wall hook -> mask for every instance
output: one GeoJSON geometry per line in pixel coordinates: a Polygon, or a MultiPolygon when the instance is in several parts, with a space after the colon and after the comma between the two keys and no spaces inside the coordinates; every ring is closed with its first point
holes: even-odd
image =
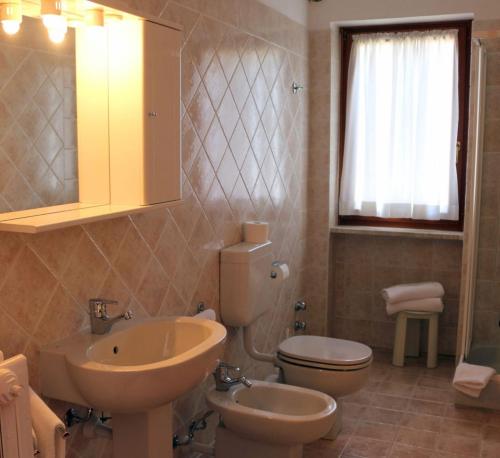
{"type": "Polygon", "coordinates": [[[292,84],[292,90],[293,94],[297,94],[298,91],[304,89],[304,87],[298,83],[294,81],[292,84]]]}

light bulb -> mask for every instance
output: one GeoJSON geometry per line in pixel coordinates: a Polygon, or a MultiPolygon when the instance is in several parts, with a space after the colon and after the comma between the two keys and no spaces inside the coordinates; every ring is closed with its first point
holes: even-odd
{"type": "Polygon", "coordinates": [[[64,39],[66,35],[67,30],[63,29],[53,28],[48,31],[49,38],[53,43],[57,44],[61,43],[64,39]]]}
{"type": "Polygon", "coordinates": [[[17,20],[3,20],[1,21],[2,25],[2,28],[5,33],[9,35],[13,35],[17,33],[20,29],[21,21],[17,20]]]}
{"type": "Polygon", "coordinates": [[[20,3],[12,2],[0,2],[0,19],[4,32],[10,35],[13,35],[19,31],[22,20],[22,14],[21,7],[20,3]]]}
{"type": "Polygon", "coordinates": [[[67,31],[67,22],[65,17],[61,15],[53,14],[47,14],[42,16],[43,23],[48,30],[48,34],[51,41],[55,43],[61,43],[64,39],[66,35],[67,31]]]}

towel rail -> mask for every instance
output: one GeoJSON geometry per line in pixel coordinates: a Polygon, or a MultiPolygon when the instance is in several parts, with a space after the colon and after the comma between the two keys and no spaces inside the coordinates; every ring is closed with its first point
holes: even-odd
{"type": "Polygon", "coordinates": [[[29,392],[28,371],[26,358],[22,354],[4,361],[2,352],[0,352],[0,456],[3,458],[24,458],[33,456],[34,452],[29,399],[29,392]]]}

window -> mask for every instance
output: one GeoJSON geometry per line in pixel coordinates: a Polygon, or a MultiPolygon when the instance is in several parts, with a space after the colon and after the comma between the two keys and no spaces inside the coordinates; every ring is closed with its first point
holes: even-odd
{"type": "Polygon", "coordinates": [[[465,179],[470,41],[470,21],[347,28],[342,29],[341,118],[340,190],[339,195],[339,224],[405,227],[462,230],[465,193],[465,179]]]}

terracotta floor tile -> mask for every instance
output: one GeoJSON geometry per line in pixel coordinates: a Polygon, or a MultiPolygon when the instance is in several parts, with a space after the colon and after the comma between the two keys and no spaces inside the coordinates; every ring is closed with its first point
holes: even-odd
{"type": "Polygon", "coordinates": [[[437,416],[420,414],[412,413],[405,413],[401,420],[401,426],[419,430],[433,431],[434,432],[439,431],[441,426],[442,418],[437,416]]]}
{"type": "Polygon", "coordinates": [[[488,411],[484,409],[479,409],[470,407],[456,406],[450,403],[447,407],[445,416],[451,418],[484,423],[487,423],[490,415],[488,411]]]}
{"type": "Polygon", "coordinates": [[[441,427],[441,433],[448,434],[457,434],[472,437],[481,437],[482,424],[480,423],[454,419],[449,418],[445,418],[442,422],[441,427]]]}
{"type": "Polygon", "coordinates": [[[453,392],[449,389],[446,390],[428,387],[416,386],[413,393],[413,397],[417,399],[439,402],[453,402],[453,392]]]}
{"type": "Polygon", "coordinates": [[[388,441],[383,441],[372,439],[356,436],[352,436],[344,449],[342,456],[353,456],[367,458],[381,458],[389,456],[390,451],[392,447],[392,442],[388,441]]]}
{"type": "Polygon", "coordinates": [[[391,424],[398,425],[400,422],[403,415],[403,412],[386,409],[375,407],[367,407],[364,411],[360,418],[366,421],[370,421],[391,424]]]}
{"type": "Polygon", "coordinates": [[[500,446],[500,426],[486,425],[485,425],[482,430],[482,438],[483,440],[491,442],[496,443],[500,446]]]}
{"type": "Polygon", "coordinates": [[[414,447],[403,444],[395,443],[392,449],[390,454],[390,458],[430,458],[433,452],[430,450],[414,447]]]}
{"type": "Polygon", "coordinates": [[[498,458],[500,455],[500,446],[498,443],[492,442],[482,441],[481,446],[481,455],[480,453],[481,458],[498,458]]]}
{"type": "Polygon", "coordinates": [[[441,403],[416,399],[412,399],[409,403],[407,411],[422,414],[440,416],[444,416],[446,411],[447,405],[443,403],[441,403]]]}
{"type": "Polygon", "coordinates": [[[382,423],[360,421],[357,426],[354,432],[354,435],[357,436],[388,441],[394,441],[397,435],[398,431],[398,426],[382,423]]]}
{"type": "Polygon", "coordinates": [[[459,455],[474,456],[480,457],[481,441],[479,438],[474,438],[453,434],[439,434],[437,439],[436,450],[439,451],[451,453],[459,455]]]}
{"type": "Polygon", "coordinates": [[[436,444],[438,433],[430,431],[418,430],[404,427],[400,427],[398,434],[396,438],[396,442],[415,447],[423,448],[428,449],[434,449],[436,444]]]}
{"type": "Polygon", "coordinates": [[[391,409],[389,410],[405,411],[407,407],[409,402],[409,398],[397,396],[392,396],[387,394],[375,393],[373,395],[371,405],[377,407],[391,409]]]}
{"type": "Polygon", "coordinates": [[[398,383],[390,381],[379,383],[378,384],[374,391],[381,393],[388,394],[395,396],[410,397],[412,393],[413,387],[409,387],[408,384],[398,383]]]}
{"type": "Polygon", "coordinates": [[[451,388],[451,379],[446,379],[430,376],[424,375],[418,380],[417,385],[432,388],[443,389],[447,389],[451,388]]]}

